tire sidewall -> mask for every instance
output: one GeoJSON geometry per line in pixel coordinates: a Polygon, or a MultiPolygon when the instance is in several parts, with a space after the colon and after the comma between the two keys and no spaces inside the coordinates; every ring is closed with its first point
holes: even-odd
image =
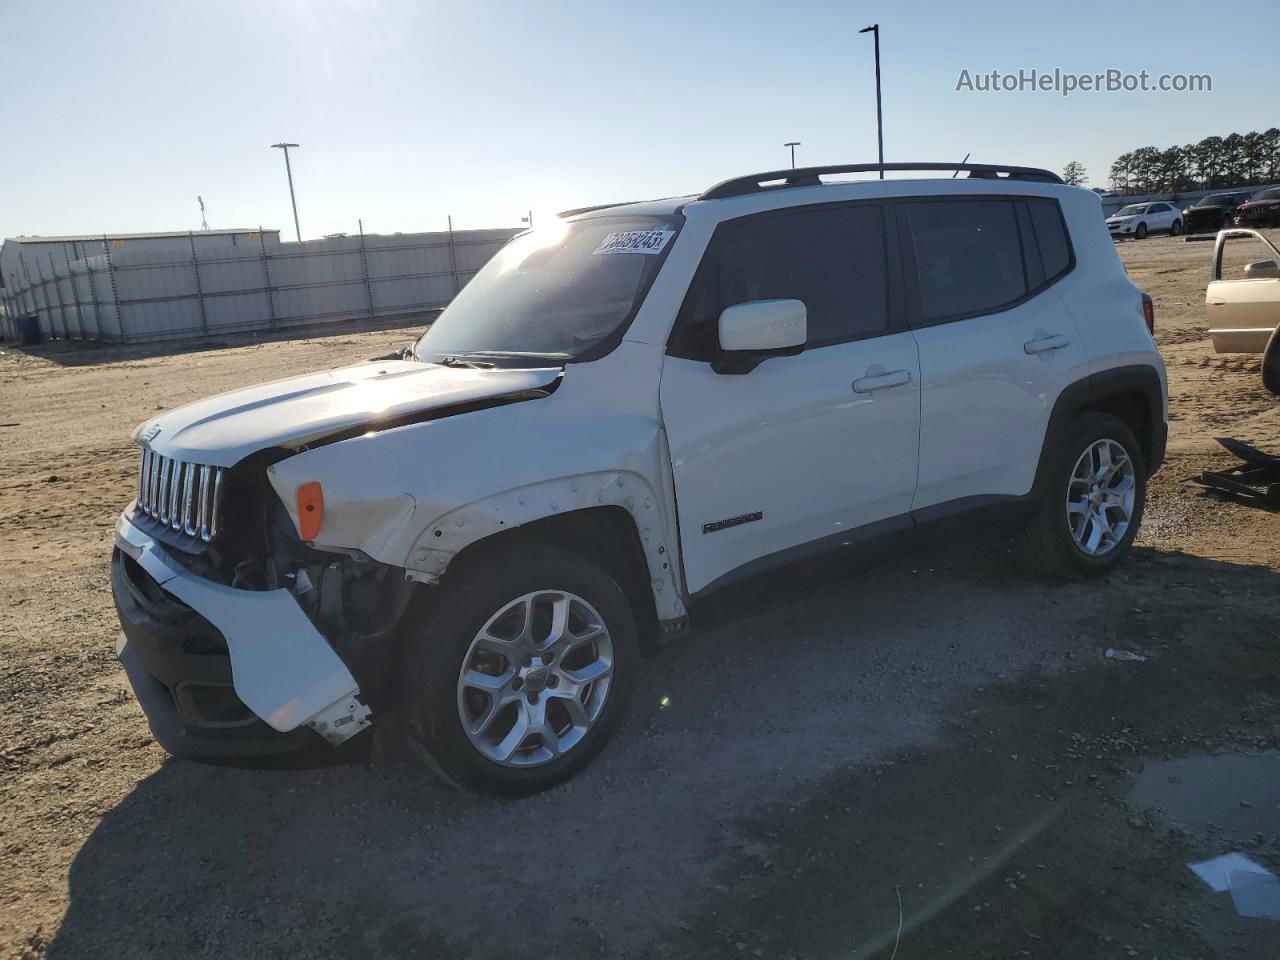
{"type": "Polygon", "coordinates": [[[1140,223],[1135,230],[1135,239],[1141,240],[1146,238],[1148,231],[1147,227],[1145,223],[1140,223]]]}
{"type": "Polygon", "coordinates": [[[1140,528],[1144,516],[1147,483],[1145,457],[1135,435],[1124,421],[1111,414],[1092,412],[1079,417],[1068,430],[1062,454],[1054,471],[1044,507],[1048,521],[1056,524],[1055,542],[1064,560],[1084,575],[1094,575],[1108,570],[1126,556],[1140,528]],[[1102,556],[1092,556],[1081,550],[1072,537],[1064,508],[1071,475],[1077,462],[1089,446],[1101,439],[1109,439],[1121,445],[1134,465],[1135,489],[1135,505],[1127,531],[1117,546],[1102,556]]]}
{"type": "Polygon", "coordinates": [[[445,577],[426,613],[426,621],[408,652],[400,707],[410,733],[452,779],[470,787],[500,794],[519,795],[541,791],[564,781],[590,762],[621,723],[634,685],[639,658],[636,622],[624,592],[605,571],[574,552],[551,546],[533,545],[500,550],[445,577]],[[463,659],[477,633],[491,617],[514,599],[538,590],[563,590],[578,595],[596,609],[608,628],[613,645],[613,673],[608,697],[602,712],[584,738],[567,753],[547,763],[531,768],[503,767],[479,753],[465,734],[457,709],[457,682],[463,659]]]}
{"type": "Polygon", "coordinates": [[[1264,350],[1261,363],[1261,375],[1264,388],[1274,395],[1280,396],[1280,325],[1272,333],[1264,350]]]}

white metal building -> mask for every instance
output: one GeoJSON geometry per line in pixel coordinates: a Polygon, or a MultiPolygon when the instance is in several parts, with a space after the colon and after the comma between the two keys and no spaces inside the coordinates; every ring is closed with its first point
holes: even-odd
{"type": "MultiPolygon", "coordinates": [[[[90,235],[42,236],[21,236],[5,239],[0,250],[0,288],[14,288],[35,283],[55,272],[67,272],[71,262],[104,254],[109,244],[112,253],[167,253],[190,256],[193,242],[199,253],[220,248],[250,245],[255,252],[260,250],[259,230],[226,229],[188,232],[118,233],[90,235]]],[[[262,239],[269,246],[279,245],[279,229],[261,230],[262,239]]]]}
{"type": "Polygon", "coordinates": [[[0,291],[0,335],[15,339],[17,318],[34,315],[43,338],[138,343],[284,328],[312,323],[410,315],[443,307],[519,229],[500,228],[411,234],[341,236],[298,243],[280,243],[278,231],[230,231],[90,237],[23,237],[5,242],[0,263],[8,281],[0,291]]]}

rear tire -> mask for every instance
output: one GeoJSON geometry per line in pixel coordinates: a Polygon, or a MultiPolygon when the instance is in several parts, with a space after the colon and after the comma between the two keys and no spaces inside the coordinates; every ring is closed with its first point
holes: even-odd
{"type": "Polygon", "coordinates": [[[548,545],[524,544],[495,549],[451,569],[440,587],[415,647],[409,652],[401,704],[409,734],[449,778],[467,787],[502,795],[527,795],[553,787],[580,771],[600,751],[625,717],[639,663],[637,628],[629,602],[619,585],[602,569],[574,552],[548,545]]]}
{"type": "Polygon", "coordinates": [[[1170,228],[1170,236],[1179,236],[1182,232],[1182,220],[1175,220],[1170,228]]]}
{"type": "Polygon", "coordinates": [[[1129,426],[1117,416],[1092,410],[1076,417],[1068,426],[1059,449],[1048,454],[1053,457],[1036,515],[1018,536],[1015,547],[1022,561],[1052,576],[1073,580],[1106,573],[1127,554],[1140,526],[1145,505],[1146,466],[1139,443],[1129,426]]]}
{"type": "Polygon", "coordinates": [[[1264,388],[1274,395],[1280,396],[1280,325],[1269,337],[1262,359],[1261,371],[1264,388]]]}

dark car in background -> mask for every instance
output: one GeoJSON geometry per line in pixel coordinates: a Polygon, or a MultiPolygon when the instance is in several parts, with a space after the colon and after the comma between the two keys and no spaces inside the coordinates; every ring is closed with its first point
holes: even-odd
{"type": "Polygon", "coordinates": [[[1198,200],[1183,211],[1183,222],[1184,230],[1187,234],[1202,233],[1215,233],[1219,230],[1232,226],[1236,208],[1250,198],[1252,191],[1236,191],[1208,195],[1198,200]]]}
{"type": "Polygon", "coordinates": [[[1235,225],[1247,227],[1263,227],[1280,225],[1280,188],[1269,188],[1258,192],[1237,208],[1234,220],[1235,225]]]}

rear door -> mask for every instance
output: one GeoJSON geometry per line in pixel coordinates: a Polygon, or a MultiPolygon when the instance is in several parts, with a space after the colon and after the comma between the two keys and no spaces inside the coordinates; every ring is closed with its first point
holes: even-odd
{"type": "Polygon", "coordinates": [[[1071,272],[1074,260],[1062,214],[1055,199],[1002,197],[940,197],[897,203],[907,285],[909,314],[919,347],[922,380],[920,472],[913,509],[948,511],[979,503],[975,498],[1026,495],[1031,489],[1053,403],[1066,386],[1088,376],[1088,358],[1075,324],[1053,284],[1071,272]]]}
{"type": "Polygon", "coordinates": [[[893,229],[888,207],[876,202],[787,209],[725,222],[718,227],[675,324],[660,386],[662,414],[670,446],[686,578],[692,593],[740,573],[752,572],[824,548],[854,543],[897,522],[906,527],[915,484],[919,435],[919,371],[915,341],[902,322],[900,282],[888,240],[893,229]],[[795,298],[807,304],[808,342],[802,354],[769,358],[746,375],[717,374],[710,365],[718,350],[718,316],[727,305],[774,298],[795,298]]]}

